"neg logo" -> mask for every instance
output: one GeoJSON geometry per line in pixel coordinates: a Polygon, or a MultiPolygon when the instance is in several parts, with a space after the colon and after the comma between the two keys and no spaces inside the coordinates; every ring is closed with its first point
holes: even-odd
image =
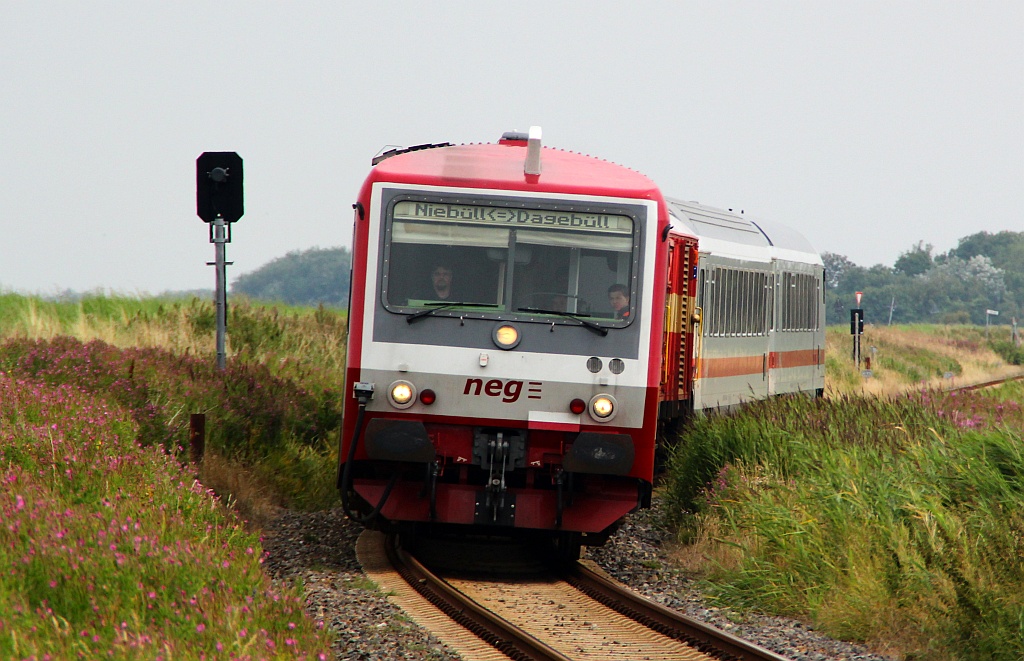
{"type": "MultiPolygon", "coordinates": [[[[514,403],[519,399],[524,383],[523,381],[515,380],[505,381],[494,379],[485,382],[478,378],[467,378],[464,389],[464,395],[480,396],[481,394],[492,397],[501,397],[504,403],[514,403]]],[[[540,399],[541,387],[541,382],[529,382],[530,399],[540,399]]]]}

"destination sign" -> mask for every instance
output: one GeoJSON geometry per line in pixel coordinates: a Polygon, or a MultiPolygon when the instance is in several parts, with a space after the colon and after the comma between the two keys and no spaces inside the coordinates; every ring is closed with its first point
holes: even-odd
{"type": "Polygon", "coordinates": [[[609,214],[573,212],[470,205],[461,205],[427,202],[401,201],[395,205],[393,214],[396,220],[438,221],[494,225],[506,227],[515,226],[535,228],[540,227],[575,230],[586,230],[624,234],[631,234],[633,230],[633,220],[626,216],[609,214]]]}

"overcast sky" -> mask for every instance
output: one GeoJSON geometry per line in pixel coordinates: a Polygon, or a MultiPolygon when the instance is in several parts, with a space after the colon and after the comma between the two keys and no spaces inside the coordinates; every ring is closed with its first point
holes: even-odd
{"type": "Polygon", "coordinates": [[[788,225],[804,233],[818,250],[841,253],[862,266],[892,262],[921,240],[943,253],[972,232],[1024,231],[1020,199],[1024,178],[1024,2],[1000,2],[573,2],[64,2],[0,0],[0,290],[44,293],[101,288],[127,294],[213,287],[213,247],[195,209],[195,158],[204,151],[236,151],[245,159],[245,212],[227,249],[230,280],[290,251],[350,244],[352,203],[374,155],[385,146],[441,142],[494,142],[503,131],[542,125],[545,145],[591,154],[637,169],[654,179],[667,195],[732,209],[788,225]]]}

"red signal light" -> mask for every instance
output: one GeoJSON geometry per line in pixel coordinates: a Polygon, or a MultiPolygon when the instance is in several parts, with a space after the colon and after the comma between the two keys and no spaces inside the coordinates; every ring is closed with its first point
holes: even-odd
{"type": "Polygon", "coordinates": [[[426,389],[421,392],[419,398],[421,403],[425,405],[429,405],[433,404],[436,400],[436,395],[434,391],[430,389],[426,389]]]}
{"type": "Polygon", "coordinates": [[[586,404],[583,399],[576,398],[571,401],[569,407],[570,411],[574,414],[582,414],[586,409],[586,404]]]}

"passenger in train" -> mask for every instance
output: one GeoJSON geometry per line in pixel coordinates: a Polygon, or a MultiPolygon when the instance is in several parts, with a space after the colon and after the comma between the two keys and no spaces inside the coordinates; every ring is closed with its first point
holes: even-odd
{"type": "Polygon", "coordinates": [[[628,319],[630,315],[630,307],[629,290],[624,284],[612,284],[608,290],[608,299],[616,319],[628,319]]]}
{"type": "Polygon", "coordinates": [[[431,287],[424,298],[430,300],[446,301],[449,300],[454,301],[458,300],[453,294],[454,290],[453,285],[454,272],[451,266],[445,262],[438,262],[431,273],[431,287]]]}

